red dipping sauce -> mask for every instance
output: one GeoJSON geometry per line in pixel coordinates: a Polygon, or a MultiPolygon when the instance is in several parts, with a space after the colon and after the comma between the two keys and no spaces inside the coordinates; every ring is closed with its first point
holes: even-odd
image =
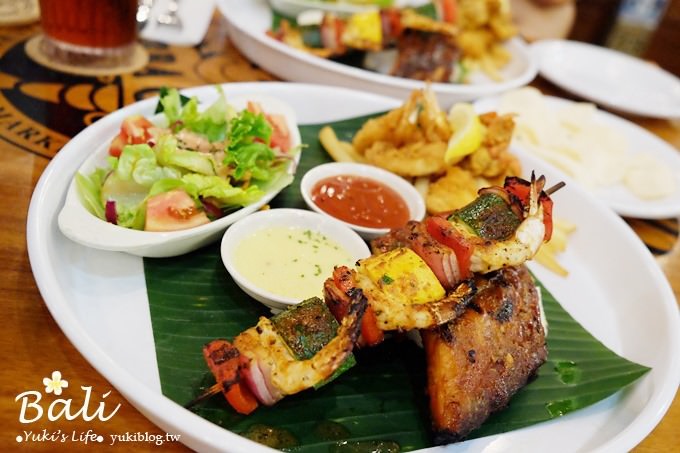
{"type": "Polygon", "coordinates": [[[359,176],[347,175],[337,175],[320,180],[312,189],[312,200],[320,209],[332,216],[348,223],[360,226],[374,228],[395,228],[403,226],[409,220],[410,212],[404,200],[396,191],[382,183],[373,179],[359,176]]]}

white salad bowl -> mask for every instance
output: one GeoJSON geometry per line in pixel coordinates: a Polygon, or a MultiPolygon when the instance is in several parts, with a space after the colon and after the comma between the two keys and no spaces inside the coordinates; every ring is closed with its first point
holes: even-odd
{"type": "Polygon", "coordinates": [[[306,172],[302,179],[300,188],[302,196],[308,206],[315,211],[347,226],[354,230],[366,240],[370,240],[388,233],[390,228],[372,228],[353,224],[336,218],[322,210],[312,199],[312,190],[319,181],[326,178],[339,175],[349,175],[369,178],[384,184],[399,194],[405,202],[409,210],[409,219],[420,221],[425,217],[426,209],[423,198],[413,185],[399,176],[386,170],[371,165],[355,163],[336,162],[319,165],[306,172]]]}
{"type": "MultiPolygon", "coordinates": [[[[306,210],[282,208],[259,211],[234,223],[224,234],[221,244],[221,258],[227,270],[239,287],[250,296],[275,311],[282,310],[301,301],[301,300],[276,294],[258,286],[247,278],[239,271],[235,261],[235,256],[238,245],[245,239],[260,230],[276,227],[285,227],[305,229],[320,233],[344,249],[354,261],[370,256],[370,251],[367,245],[354,231],[329,217],[306,210]]],[[[275,249],[270,253],[278,253],[275,249]]]]}
{"type": "MultiPolygon", "coordinates": [[[[118,226],[100,219],[88,211],[81,201],[74,178],[70,183],[64,205],[58,216],[58,225],[62,233],[71,240],[86,246],[103,250],[124,252],[143,257],[170,257],[187,253],[217,240],[229,225],[261,208],[293,181],[291,177],[286,184],[279,184],[271,188],[258,200],[210,223],[183,230],[167,232],[153,232],[136,230],[118,226]]],[[[228,99],[228,103],[240,111],[246,107],[248,101],[258,102],[266,113],[279,114],[285,117],[291,140],[291,150],[300,146],[301,140],[295,113],[289,105],[277,99],[267,96],[254,94],[228,99]]],[[[82,164],[77,171],[84,175],[89,175],[97,168],[106,167],[109,143],[118,131],[115,124],[119,127],[124,118],[140,111],[124,109],[100,121],[109,121],[116,131],[109,136],[100,138],[100,143],[82,164]]],[[[92,138],[86,130],[78,135],[67,144],[64,148],[76,148],[91,149],[92,138]]],[[[294,161],[289,164],[288,171],[291,175],[295,172],[300,154],[296,153],[294,161]]]]}

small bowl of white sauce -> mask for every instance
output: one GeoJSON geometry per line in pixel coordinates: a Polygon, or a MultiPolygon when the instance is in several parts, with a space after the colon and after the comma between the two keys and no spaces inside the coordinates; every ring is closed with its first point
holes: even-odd
{"type": "Polygon", "coordinates": [[[225,232],[221,244],[221,256],[226,269],[240,288],[249,295],[273,310],[281,310],[314,296],[322,297],[324,280],[332,276],[333,267],[343,265],[353,267],[357,260],[370,256],[370,251],[364,240],[350,228],[324,215],[301,209],[272,209],[254,213],[236,222],[225,232]]]}

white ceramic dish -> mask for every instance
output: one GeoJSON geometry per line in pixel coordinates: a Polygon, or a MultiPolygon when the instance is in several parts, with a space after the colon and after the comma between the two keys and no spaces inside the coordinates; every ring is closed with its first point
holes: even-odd
{"type": "Polygon", "coordinates": [[[311,211],[284,208],[261,211],[252,214],[236,222],[225,232],[221,244],[221,254],[222,260],[227,270],[240,288],[249,295],[273,310],[283,310],[292,305],[299,303],[300,299],[282,296],[261,288],[243,276],[234,260],[236,250],[241,241],[260,230],[273,227],[297,228],[314,231],[322,234],[346,250],[354,261],[370,256],[370,251],[366,243],[354,231],[331,218],[311,211]]]}
{"type": "MultiPolygon", "coordinates": [[[[312,10],[318,10],[330,12],[339,15],[347,15],[376,8],[376,6],[371,4],[365,4],[353,3],[341,0],[334,2],[307,0],[268,0],[272,8],[281,14],[290,17],[296,17],[302,12],[312,10]]],[[[412,6],[416,7],[430,2],[428,0],[395,0],[393,5],[397,7],[412,6]]]]}
{"type": "Polygon", "coordinates": [[[402,178],[390,172],[374,166],[364,164],[335,162],[320,165],[311,169],[304,174],[300,186],[301,194],[308,207],[321,214],[343,224],[357,232],[364,239],[369,240],[388,233],[390,228],[372,228],[361,226],[346,222],[331,216],[320,208],[312,199],[312,190],[319,181],[326,178],[339,175],[350,175],[370,178],[386,185],[401,195],[409,210],[409,220],[422,220],[426,212],[425,204],[422,197],[414,187],[414,186],[402,178]]]}
{"type": "MultiPolygon", "coordinates": [[[[571,271],[567,279],[560,278],[537,266],[531,268],[572,315],[610,348],[629,359],[650,366],[652,370],[626,390],[590,407],[553,421],[506,433],[434,449],[441,452],[518,451],[527,452],[628,451],[650,433],[669,407],[680,381],[680,323],[676,302],[667,281],[644,245],[625,223],[602,204],[574,185],[555,194],[555,215],[575,222],[578,227],[560,261],[571,271]]],[[[205,420],[186,410],[162,395],[155,354],[142,261],[140,257],[88,248],[68,240],[59,231],[56,221],[73,173],[79,167],[86,149],[70,147],[61,150],[44,172],[34,192],[28,215],[27,237],[29,256],[36,281],[47,306],[61,329],[85,358],[141,412],[165,431],[181,435],[181,441],[197,451],[227,451],[231,453],[271,451],[205,420]]],[[[224,87],[228,96],[258,92],[275,96],[291,104],[302,124],[326,122],[393,108],[399,104],[397,100],[349,90],[297,84],[229,84],[224,87]]],[[[98,144],[112,132],[104,121],[99,121],[87,129],[83,146],[98,144]]],[[[560,177],[540,162],[526,158],[523,167],[543,170],[552,182],[560,177]]],[[[185,91],[190,95],[204,96],[213,91],[211,86],[185,91]]],[[[153,109],[154,100],[141,102],[146,111],[153,109]]]]}
{"type": "MultiPolygon", "coordinates": [[[[134,255],[152,257],[163,257],[174,256],[189,252],[218,239],[228,225],[254,212],[267,203],[285,186],[274,187],[263,195],[259,200],[217,220],[197,227],[179,231],[167,232],[147,232],[120,227],[93,216],[83,205],[78,196],[75,179],[70,184],[65,203],[58,218],[59,227],[65,236],[83,245],[104,250],[127,252],[134,255]]],[[[82,174],[88,175],[98,167],[106,167],[106,161],[110,140],[118,133],[122,119],[133,114],[150,115],[149,102],[132,105],[107,116],[99,122],[99,131],[106,131],[93,137],[89,129],[79,134],[67,143],[63,150],[74,149],[82,150],[80,156],[84,161],[77,170],[82,174]]],[[[255,93],[228,100],[238,111],[245,108],[248,101],[259,102],[265,112],[284,115],[290,132],[292,148],[299,146],[301,140],[294,111],[285,103],[272,97],[255,93]]],[[[213,89],[213,96],[207,95],[208,100],[202,100],[202,105],[208,105],[217,95],[217,90],[213,89]]],[[[288,172],[293,173],[299,160],[299,153],[295,162],[290,162],[288,172]]]]}
{"type": "MultiPolygon", "coordinates": [[[[229,34],[232,41],[245,56],[266,70],[286,80],[298,82],[317,83],[340,86],[403,99],[407,98],[413,90],[425,86],[424,82],[385,75],[320,58],[295,49],[267,36],[266,31],[271,27],[272,13],[266,0],[250,0],[246,2],[238,0],[218,0],[218,7],[229,22],[229,34]]],[[[518,38],[508,41],[506,47],[513,57],[510,62],[501,72],[505,81],[495,82],[480,73],[473,76],[470,84],[453,84],[435,83],[431,85],[443,107],[447,108],[455,102],[466,101],[503,92],[526,84],[535,78],[537,69],[527,45],[518,38]]]]}
{"type": "Polygon", "coordinates": [[[609,108],[632,114],[660,118],[680,118],[680,79],[655,65],[611,49],[575,41],[559,40],[546,40],[532,44],[531,49],[542,76],[564,89],[609,108]]]}
{"type": "MultiPolygon", "coordinates": [[[[589,191],[620,215],[632,217],[653,219],[662,218],[680,217],[680,152],[669,144],[641,127],[627,120],[602,110],[598,110],[595,117],[597,122],[615,130],[625,137],[631,154],[643,153],[651,156],[658,160],[671,170],[675,178],[676,188],[675,192],[664,198],[649,200],[642,199],[636,196],[619,183],[611,186],[594,188],[589,191]]],[[[479,112],[486,112],[498,109],[500,102],[500,97],[493,97],[480,100],[475,103],[475,109],[479,112]]],[[[550,96],[544,96],[546,104],[551,110],[558,111],[570,105],[572,101],[550,96]]],[[[531,154],[531,152],[521,148],[521,144],[514,142],[514,148],[517,154],[531,154]]]]}

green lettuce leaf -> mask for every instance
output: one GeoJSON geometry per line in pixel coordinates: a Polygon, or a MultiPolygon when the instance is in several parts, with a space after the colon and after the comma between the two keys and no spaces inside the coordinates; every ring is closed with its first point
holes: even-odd
{"type": "Polygon", "coordinates": [[[146,215],[146,203],[144,202],[134,206],[126,206],[116,202],[116,208],[117,224],[120,226],[140,230],[144,230],[146,215]]]}
{"type": "Polygon", "coordinates": [[[214,162],[210,155],[194,151],[185,150],[178,147],[178,141],[173,135],[165,135],[160,137],[155,148],[155,155],[161,165],[178,167],[185,170],[205,175],[214,175],[215,171],[214,162]]]}
{"type": "Polygon", "coordinates": [[[240,146],[237,148],[229,151],[225,157],[224,163],[236,167],[233,174],[234,180],[240,180],[244,178],[248,172],[253,179],[260,180],[268,180],[272,175],[272,171],[270,167],[275,155],[272,149],[267,144],[257,142],[240,146]]]}
{"type": "Polygon", "coordinates": [[[99,168],[86,177],[80,173],[76,173],[75,180],[77,192],[82,203],[89,212],[101,219],[105,219],[105,208],[101,201],[101,188],[108,172],[104,168],[99,168]]]}
{"type": "Polygon", "coordinates": [[[222,207],[237,205],[243,206],[256,201],[261,198],[264,193],[258,186],[252,185],[245,189],[233,186],[225,179],[215,176],[203,176],[195,174],[187,174],[182,177],[182,182],[195,188],[196,192],[203,198],[211,197],[220,203],[222,207]]]}
{"type": "Polygon", "coordinates": [[[159,101],[155,109],[154,113],[156,114],[164,112],[167,109],[163,103],[164,98],[168,98],[164,101],[169,104],[170,104],[172,111],[179,112],[182,106],[188,102],[190,98],[186,96],[179,94],[176,89],[175,92],[178,94],[172,94],[170,97],[170,89],[164,86],[159,89],[159,101]]]}
{"type": "Polygon", "coordinates": [[[160,103],[170,126],[177,124],[176,129],[187,129],[193,132],[204,135],[210,142],[219,142],[226,139],[229,119],[232,114],[232,109],[228,104],[225,96],[221,87],[217,86],[219,94],[215,102],[201,113],[198,108],[199,100],[195,97],[190,98],[184,103],[182,97],[176,89],[167,90],[166,94],[161,98],[160,103]]]}
{"type": "Polygon", "coordinates": [[[116,175],[122,180],[133,180],[138,184],[148,187],[152,185],[158,180],[164,178],[178,178],[182,174],[174,168],[162,167],[157,160],[156,155],[149,145],[144,144],[138,145],[129,145],[125,146],[119,158],[115,167],[116,175]]]}
{"type": "Polygon", "coordinates": [[[243,110],[230,121],[229,129],[229,143],[227,149],[229,151],[236,149],[242,146],[250,144],[257,139],[267,144],[269,143],[272,132],[272,128],[262,114],[256,114],[247,110],[243,110]]]}
{"type": "Polygon", "coordinates": [[[231,120],[230,124],[229,137],[224,164],[234,167],[233,178],[239,181],[249,174],[254,179],[263,181],[271,179],[273,172],[271,167],[275,154],[269,145],[272,132],[272,128],[263,115],[244,110],[231,120]]]}
{"type": "Polygon", "coordinates": [[[197,188],[190,183],[188,183],[181,179],[171,179],[167,178],[156,181],[149,191],[148,197],[151,197],[160,193],[168,192],[177,189],[182,189],[196,201],[199,201],[199,194],[197,188]]]}

